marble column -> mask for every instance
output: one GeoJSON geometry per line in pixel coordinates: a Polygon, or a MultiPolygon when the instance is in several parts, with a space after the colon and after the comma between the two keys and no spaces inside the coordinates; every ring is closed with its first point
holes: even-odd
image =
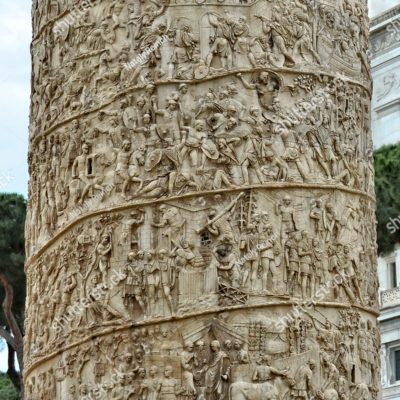
{"type": "Polygon", "coordinates": [[[29,162],[30,176],[26,241],[28,286],[24,377],[28,399],[197,400],[326,399],[379,399],[379,338],[376,320],[378,312],[377,295],[374,177],[370,125],[371,83],[367,58],[368,24],[367,1],[245,0],[157,0],[33,1],[33,64],[29,162]]]}

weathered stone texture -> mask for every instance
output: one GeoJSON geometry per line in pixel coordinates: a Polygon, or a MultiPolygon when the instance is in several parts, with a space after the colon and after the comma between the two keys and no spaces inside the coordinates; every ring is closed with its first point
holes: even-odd
{"type": "Polygon", "coordinates": [[[30,166],[29,207],[26,236],[28,287],[24,377],[28,399],[145,399],[150,400],[377,399],[379,395],[376,258],[373,173],[370,126],[370,79],[366,53],[368,30],[366,1],[208,0],[56,1],[34,2],[33,79],[29,158],[30,166]]]}

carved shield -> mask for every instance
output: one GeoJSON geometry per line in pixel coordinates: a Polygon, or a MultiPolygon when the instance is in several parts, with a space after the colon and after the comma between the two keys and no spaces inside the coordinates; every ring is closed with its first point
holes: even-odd
{"type": "Polygon", "coordinates": [[[163,154],[161,149],[154,149],[149,155],[146,161],[145,168],[146,171],[150,171],[157,165],[158,165],[161,160],[163,154]]]}
{"type": "Polygon", "coordinates": [[[206,139],[202,145],[202,149],[204,153],[205,153],[207,157],[214,160],[218,159],[219,155],[219,152],[216,146],[212,140],[208,139],[206,139]]]}
{"type": "Polygon", "coordinates": [[[179,153],[175,147],[171,147],[164,150],[164,155],[177,166],[180,164],[180,158],[179,153]]]}
{"type": "Polygon", "coordinates": [[[194,70],[194,78],[198,80],[205,78],[209,73],[209,69],[207,66],[203,65],[199,66],[194,70]]]}

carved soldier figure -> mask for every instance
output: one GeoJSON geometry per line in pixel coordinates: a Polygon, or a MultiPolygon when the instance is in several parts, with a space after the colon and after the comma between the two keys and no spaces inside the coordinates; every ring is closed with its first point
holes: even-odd
{"type": "Polygon", "coordinates": [[[294,295],[297,285],[300,280],[300,271],[299,248],[299,243],[301,239],[300,233],[296,232],[291,232],[285,244],[285,260],[287,271],[287,290],[289,294],[294,295]]]}
{"type": "Polygon", "coordinates": [[[281,242],[283,246],[289,233],[296,231],[295,210],[292,204],[292,198],[288,195],[286,195],[282,202],[278,202],[275,209],[276,215],[280,216],[281,220],[281,242]]]}
{"type": "Polygon", "coordinates": [[[328,247],[329,267],[329,271],[334,274],[337,283],[333,289],[335,298],[341,298],[342,292],[343,291],[345,292],[352,303],[355,301],[356,297],[350,287],[351,283],[347,277],[344,265],[345,263],[343,254],[342,245],[338,243],[336,249],[331,246],[328,247]]]}
{"type": "Polygon", "coordinates": [[[203,340],[200,340],[195,343],[194,362],[195,367],[194,380],[198,395],[205,396],[205,374],[206,368],[209,358],[209,352],[207,349],[203,340]]]}
{"type": "Polygon", "coordinates": [[[362,295],[358,279],[359,274],[358,271],[359,270],[358,263],[355,258],[351,255],[349,246],[345,245],[343,248],[343,272],[344,276],[347,281],[349,286],[353,286],[361,303],[364,304],[364,299],[362,295]]]}
{"type": "Polygon", "coordinates": [[[174,378],[172,376],[173,369],[171,365],[167,365],[164,370],[164,378],[160,379],[159,397],[157,397],[161,400],[176,400],[179,393],[180,395],[181,390],[179,386],[178,381],[174,378]]]}
{"type": "Polygon", "coordinates": [[[162,228],[162,236],[167,237],[170,244],[172,240],[178,241],[181,238],[182,232],[186,221],[185,220],[180,213],[178,208],[174,207],[169,207],[165,205],[161,205],[159,208],[160,214],[160,221],[157,223],[152,221],[152,226],[158,228],[162,228]]]}
{"type": "Polygon", "coordinates": [[[328,179],[331,179],[331,173],[329,168],[325,161],[325,156],[323,146],[324,145],[321,139],[317,130],[310,130],[306,132],[306,137],[309,143],[309,145],[312,150],[313,159],[315,159],[318,163],[325,173],[328,179]]]}
{"type": "Polygon", "coordinates": [[[312,253],[311,276],[311,296],[314,296],[318,290],[321,284],[325,283],[324,257],[324,251],[319,240],[317,239],[312,239],[312,253]]]}
{"type": "Polygon", "coordinates": [[[198,40],[193,33],[191,26],[183,23],[183,26],[177,29],[175,33],[174,50],[171,56],[170,63],[171,69],[170,76],[179,79],[192,79],[193,75],[193,67],[194,55],[197,46],[198,40]]]}
{"type": "Polygon", "coordinates": [[[103,187],[99,183],[97,179],[93,179],[95,176],[95,166],[96,158],[100,156],[94,153],[89,155],[89,147],[85,142],[82,146],[82,154],[76,158],[72,166],[72,177],[80,180],[84,187],[82,188],[79,202],[82,204],[91,189],[95,189],[103,191],[103,187]]]}
{"type": "Polygon", "coordinates": [[[153,315],[155,312],[155,306],[156,302],[157,292],[160,282],[160,270],[159,265],[157,261],[154,256],[154,250],[150,250],[146,252],[144,265],[145,275],[145,280],[146,290],[148,298],[148,315],[153,315]]]}
{"type": "Polygon", "coordinates": [[[230,220],[234,210],[224,210],[219,213],[214,209],[209,211],[208,217],[207,228],[211,234],[217,237],[220,242],[234,243],[234,235],[230,220]]]}
{"type": "Polygon", "coordinates": [[[183,241],[182,244],[176,244],[176,246],[171,253],[171,257],[175,257],[175,263],[178,271],[186,271],[190,269],[190,268],[194,266],[196,256],[191,245],[187,241],[183,241]]]}
{"type": "Polygon", "coordinates": [[[128,20],[127,25],[126,36],[128,39],[129,37],[132,44],[134,43],[135,35],[137,31],[137,26],[140,20],[144,0],[141,0],[128,4],[128,20]]]}
{"type": "Polygon", "coordinates": [[[255,90],[257,93],[260,105],[264,110],[272,110],[271,106],[272,106],[274,98],[277,97],[280,89],[280,83],[275,77],[264,71],[260,73],[257,83],[250,83],[245,80],[241,73],[236,74],[241,80],[246,89],[255,90]]]}
{"type": "Polygon", "coordinates": [[[331,241],[332,240],[336,240],[339,236],[340,231],[339,220],[334,209],[334,207],[332,203],[328,202],[327,204],[326,202],[325,209],[323,214],[324,222],[324,227],[326,232],[325,239],[327,243],[331,241]]]}
{"type": "Polygon", "coordinates": [[[194,385],[194,379],[193,372],[195,361],[194,344],[189,341],[185,345],[185,349],[181,353],[180,357],[182,370],[183,370],[182,377],[182,386],[183,390],[182,394],[186,396],[189,399],[193,399],[196,393],[196,389],[194,385]]]}
{"type": "Polygon", "coordinates": [[[119,319],[121,316],[119,312],[112,307],[109,303],[109,299],[108,290],[101,281],[100,275],[96,274],[91,278],[90,286],[89,286],[87,291],[90,302],[89,306],[87,309],[87,322],[89,327],[94,327],[105,321],[109,321],[115,319],[119,319]]]}
{"type": "Polygon", "coordinates": [[[60,309],[58,314],[61,318],[63,316],[67,308],[68,307],[72,305],[71,303],[73,292],[77,285],[75,274],[71,274],[71,275],[65,277],[65,279],[62,286],[60,309]]]}
{"type": "Polygon", "coordinates": [[[307,298],[309,292],[312,297],[311,287],[311,283],[312,254],[312,245],[311,241],[308,236],[308,231],[301,231],[301,239],[298,245],[298,250],[300,266],[301,286],[302,295],[303,299],[307,298]]]}
{"type": "Polygon", "coordinates": [[[250,358],[248,352],[244,349],[244,345],[239,339],[235,339],[234,343],[233,345],[235,354],[234,355],[233,363],[236,364],[249,364],[250,362],[250,358]]]}
{"type": "Polygon", "coordinates": [[[114,149],[116,152],[116,160],[115,176],[123,179],[122,196],[126,199],[130,199],[130,196],[127,195],[128,188],[131,182],[136,182],[139,184],[136,193],[141,190],[143,184],[143,180],[139,178],[140,171],[140,167],[144,164],[144,151],[136,151],[136,152],[131,149],[131,142],[128,140],[124,140],[121,149],[114,149]]]}
{"type": "Polygon", "coordinates": [[[322,200],[320,199],[314,199],[311,201],[311,205],[310,218],[312,222],[314,227],[314,231],[315,235],[319,238],[323,238],[324,224],[323,215],[322,200]]]}
{"type": "Polygon", "coordinates": [[[358,332],[358,353],[360,361],[363,374],[367,378],[370,373],[369,364],[368,343],[369,345],[368,337],[366,329],[366,324],[363,320],[360,323],[360,328],[358,332]]]}
{"type": "Polygon", "coordinates": [[[157,376],[158,370],[158,366],[152,365],[149,369],[148,374],[149,376],[143,380],[140,391],[139,395],[140,395],[147,400],[157,400],[160,389],[160,380],[157,376]]]}
{"type": "Polygon", "coordinates": [[[156,109],[155,111],[156,115],[159,115],[163,117],[165,121],[163,125],[167,131],[170,139],[171,143],[176,144],[180,144],[182,139],[181,135],[181,131],[183,127],[183,124],[181,112],[179,109],[178,104],[174,99],[170,99],[166,109],[156,109]]]}
{"type": "Polygon", "coordinates": [[[219,154],[217,147],[213,141],[209,139],[206,130],[206,125],[204,120],[196,120],[194,130],[190,127],[183,127],[183,131],[188,133],[182,142],[181,159],[183,162],[187,154],[189,157],[190,164],[196,174],[200,174],[205,171],[206,161],[211,160],[218,160],[219,154]]]}
{"type": "Polygon", "coordinates": [[[122,378],[120,383],[124,386],[132,385],[134,381],[136,372],[139,370],[139,367],[135,361],[132,353],[128,353],[121,356],[118,363],[118,375],[122,378]]]}
{"type": "Polygon", "coordinates": [[[273,380],[274,376],[278,376],[287,377],[287,370],[279,370],[271,366],[270,365],[270,361],[269,356],[263,355],[260,360],[258,364],[259,364],[254,371],[252,378],[254,382],[262,383],[267,382],[273,380]]]}
{"type": "Polygon", "coordinates": [[[313,375],[316,363],[312,358],[307,364],[300,367],[296,374],[295,380],[295,384],[291,391],[291,398],[294,400],[312,400],[313,396],[316,391],[313,382],[313,375]]]}
{"type": "Polygon", "coordinates": [[[175,285],[176,278],[176,274],[175,267],[172,263],[172,260],[167,256],[168,252],[164,249],[160,249],[158,253],[158,263],[160,271],[160,281],[165,299],[168,305],[169,310],[172,315],[174,312],[174,308],[172,299],[171,292],[175,285]]]}
{"type": "Polygon", "coordinates": [[[111,267],[110,262],[111,253],[112,249],[112,245],[111,238],[109,234],[103,234],[99,243],[96,248],[98,268],[102,275],[103,286],[108,287],[108,274],[111,267]]]}
{"type": "Polygon", "coordinates": [[[274,250],[276,249],[277,235],[273,232],[273,228],[271,224],[269,224],[264,226],[259,239],[260,253],[262,272],[262,289],[267,292],[268,276],[270,272],[272,276],[272,290],[275,291],[276,289],[277,267],[280,265],[276,265],[276,255],[274,250]]]}
{"type": "Polygon", "coordinates": [[[234,288],[239,288],[241,285],[241,272],[240,267],[238,264],[238,257],[235,251],[230,250],[229,245],[222,244],[213,248],[213,253],[217,260],[217,269],[222,272],[218,279],[220,279],[234,288]]]}
{"type": "Polygon", "coordinates": [[[233,57],[231,45],[229,41],[229,24],[226,18],[217,14],[210,13],[208,17],[210,25],[214,27],[214,35],[210,39],[212,44],[209,52],[206,59],[206,63],[209,69],[211,66],[215,69],[221,69],[221,68],[229,70],[233,67],[233,57]]]}
{"type": "Polygon", "coordinates": [[[232,342],[230,339],[226,339],[223,345],[224,350],[228,357],[231,364],[234,360],[234,351],[232,342]]]}
{"type": "Polygon", "coordinates": [[[265,150],[263,157],[263,165],[261,169],[263,174],[266,176],[265,180],[269,181],[273,180],[278,181],[286,181],[288,176],[288,166],[286,162],[282,159],[274,154],[274,152],[270,150],[265,150]]]}
{"type": "MultiPolygon", "coordinates": [[[[270,20],[262,16],[255,16],[260,19],[261,19],[263,27],[263,32],[269,39],[272,43],[272,49],[274,54],[280,56],[284,56],[284,64],[288,67],[292,67],[296,64],[292,56],[289,52],[287,48],[287,44],[285,39],[288,35],[286,34],[285,29],[288,25],[284,18],[276,7],[273,7],[274,11],[272,14],[274,19],[270,20]]],[[[270,61],[274,61],[271,56],[270,61]]]]}
{"type": "Polygon", "coordinates": [[[245,286],[249,276],[250,278],[250,290],[255,290],[258,276],[258,270],[260,261],[258,255],[257,247],[259,240],[259,236],[254,225],[249,224],[246,229],[240,242],[240,248],[246,260],[245,267],[245,271],[243,277],[242,286],[245,286]]]}
{"type": "Polygon", "coordinates": [[[123,243],[128,245],[132,248],[139,246],[139,237],[138,228],[144,223],[145,217],[145,212],[140,209],[139,210],[135,210],[131,212],[128,218],[122,221],[122,231],[121,238],[123,243]]]}
{"type": "Polygon", "coordinates": [[[76,399],[76,389],[75,385],[70,385],[70,387],[68,389],[68,395],[67,400],[72,400],[76,399]]]}
{"type": "Polygon", "coordinates": [[[136,300],[139,306],[142,313],[146,318],[146,313],[145,304],[143,298],[143,292],[145,285],[145,275],[144,266],[141,258],[143,257],[143,251],[138,258],[134,252],[130,252],[127,258],[127,262],[124,269],[125,279],[123,293],[124,305],[127,307],[131,306],[133,301],[136,300]]]}

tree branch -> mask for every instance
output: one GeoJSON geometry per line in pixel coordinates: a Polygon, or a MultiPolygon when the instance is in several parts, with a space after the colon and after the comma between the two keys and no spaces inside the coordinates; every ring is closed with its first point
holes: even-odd
{"type": "Polygon", "coordinates": [[[18,350],[16,348],[16,343],[10,332],[5,329],[4,327],[0,327],[0,335],[14,350],[18,350]]]}
{"type": "Polygon", "coordinates": [[[7,322],[9,328],[12,334],[15,343],[13,347],[10,342],[9,348],[11,347],[15,352],[17,356],[18,361],[20,370],[23,371],[23,338],[21,330],[13,313],[12,308],[14,294],[13,289],[4,273],[0,273],[0,284],[4,287],[5,293],[5,297],[2,306],[5,318],[7,322]]]}
{"type": "Polygon", "coordinates": [[[19,393],[21,393],[22,385],[21,377],[20,373],[16,370],[15,365],[15,353],[16,353],[9,343],[7,343],[8,347],[8,367],[7,374],[8,376],[19,393]]]}

